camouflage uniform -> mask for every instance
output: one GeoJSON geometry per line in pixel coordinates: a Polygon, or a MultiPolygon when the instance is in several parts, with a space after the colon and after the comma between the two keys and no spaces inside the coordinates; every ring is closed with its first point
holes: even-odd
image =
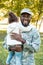
{"type": "MultiPolygon", "coordinates": [[[[22,35],[23,39],[27,40],[26,41],[26,42],[23,46],[23,53],[22,51],[23,55],[22,60],[23,65],[35,65],[34,54],[36,51],[37,53],[40,47],[40,35],[36,28],[34,27],[32,26],[34,25],[29,25],[29,29],[30,27],[29,31],[25,32],[27,31],[24,32],[23,30],[22,35]]],[[[11,64],[9,65],[16,65],[16,61],[14,56],[11,61],[11,64]]]]}

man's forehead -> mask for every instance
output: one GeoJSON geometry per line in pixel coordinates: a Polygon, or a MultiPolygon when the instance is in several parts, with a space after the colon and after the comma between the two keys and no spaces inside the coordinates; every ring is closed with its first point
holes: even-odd
{"type": "Polygon", "coordinates": [[[30,14],[25,12],[20,15],[26,14],[30,15],[32,14],[30,14]]]}
{"type": "Polygon", "coordinates": [[[22,15],[21,13],[21,16],[25,15],[30,16],[31,16],[31,15],[27,13],[23,13],[22,15]]]}

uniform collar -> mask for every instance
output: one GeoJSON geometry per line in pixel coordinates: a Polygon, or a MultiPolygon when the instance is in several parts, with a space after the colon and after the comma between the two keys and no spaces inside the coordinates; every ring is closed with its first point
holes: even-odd
{"type": "Polygon", "coordinates": [[[30,31],[32,29],[32,25],[30,24],[26,27],[23,26],[21,22],[19,22],[19,23],[21,30],[26,31],[30,31]]]}

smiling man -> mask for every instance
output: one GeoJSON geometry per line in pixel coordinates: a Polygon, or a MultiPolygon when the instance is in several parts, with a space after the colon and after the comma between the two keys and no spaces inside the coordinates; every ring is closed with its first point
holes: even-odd
{"type": "MultiPolygon", "coordinates": [[[[40,45],[40,35],[36,28],[32,25],[30,24],[33,13],[29,10],[31,9],[25,8],[24,9],[23,8],[21,12],[20,16],[21,14],[20,19],[20,24],[19,24],[21,31],[21,36],[18,34],[16,34],[12,33],[11,38],[14,39],[18,40],[18,41],[22,42],[23,46],[23,52],[22,50],[23,54],[22,61],[23,65],[35,65],[34,57],[34,53],[37,52],[38,52],[40,45]],[[25,42],[24,43],[24,41],[25,41],[25,42]]],[[[16,51],[17,51],[21,50],[17,47],[15,47],[16,51]]],[[[11,50],[13,50],[12,48],[11,50]]],[[[13,60],[14,60],[14,59],[13,58],[13,60]]],[[[12,61],[12,63],[13,63],[13,62],[12,61]]],[[[16,65],[16,64],[15,63],[15,65],[16,65]]],[[[19,64],[18,63],[18,65],[19,65],[19,64]]]]}

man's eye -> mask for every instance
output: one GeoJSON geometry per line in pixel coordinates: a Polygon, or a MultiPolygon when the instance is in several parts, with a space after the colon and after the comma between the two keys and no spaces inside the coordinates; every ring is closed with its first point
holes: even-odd
{"type": "Polygon", "coordinates": [[[21,16],[24,17],[26,16],[21,16]]]}

